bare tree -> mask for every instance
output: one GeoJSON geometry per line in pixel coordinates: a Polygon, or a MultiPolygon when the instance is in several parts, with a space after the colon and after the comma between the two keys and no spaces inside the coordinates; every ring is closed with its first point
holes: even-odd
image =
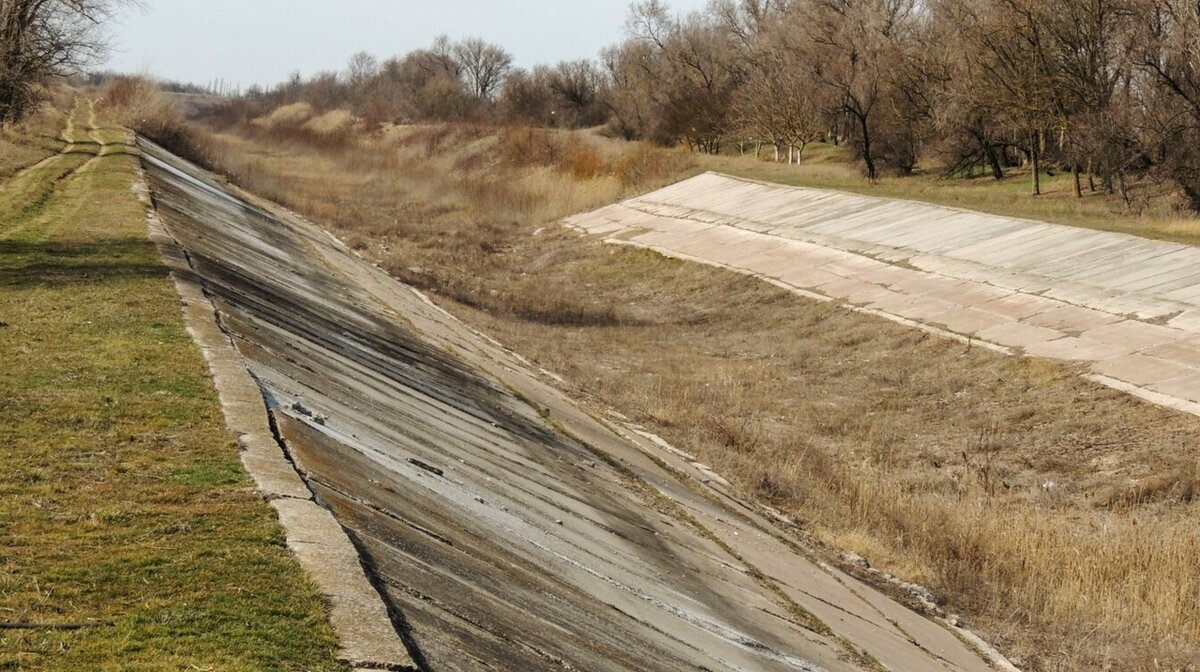
{"type": "Polygon", "coordinates": [[[787,0],[713,0],[710,10],[725,29],[747,53],[752,51],[756,45],[760,36],[767,32],[768,28],[778,28],[780,19],[787,6],[787,0]]]}
{"type": "Polygon", "coordinates": [[[611,94],[604,100],[610,116],[609,123],[610,132],[627,140],[645,137],[651,125],[653,86],[652,78],[647,76],[647,67],[653,60],[650,45],[628,42],[606,48],[601,52],[601,62],[607,80],[611,88],[611,94]]]}
{"type": "MultiPolygon", "coordinates": [[[[877,179],[879,159],[887,157],[902,172],[907,172],[915,161],[907,129],[898,123],[890,128],[881,123],[881,118],[892,110],[895,67],[906,59],[905,49],[912,46],[912,33],[921,3],[916,0],[831,0],[801,4],[792,20],[805,31],[806,43],[800,58],[810,66],[814,81],[827,89],[834,104],[832,113],[846,116],[851,122],[851,134],[856,152],[863,161],[868,179],[877,179]],[[891,140],[886,146],[880,141],[891,140]]],[[[902,122],[903,118],[897,114],[891,121],[902,122]]]]}
{"type": "Polygon", "coordinates": [[[439,38],[432,49],[414,51],[384,69],[391,83],[389,87],[396,101],[397,117],[409,119],[461,119],[474,113],[475,102],[460,76],[460,68],[457,63],[443,47],[448,48],[448,42],[439,38]]]}
{"type": "Polygon", "coordinates": [[[455,77],[459,77],[462,73],[462,65],[456,54],[456,45],[452,43],[448,35],[443,34],[436,37],[430,48],[421,52],[422,56],[423,67],[431,74],[443,74],[455,77]]]}
{"type": "Polygon", "coordinates": [[[786,150],[787,163],[799,163],[804,148],[819,132],[823,124],[822,104],[818,100],[819,90],[813,86],[806,64],[794,57],[797,50],[792,41],[793,33],[782,27],[762,34],[748,44],[746,73],[733,103],[733,109],[739,129],[758,143],[765,139],[773,148],[776,161],[780,160],[780,152],[786,150]]]}
{"type": "Polygon", "coordinates": [[[1125,172],[1137,159],[1129,110],[1130,77],[1132,73],[1130,58],[1135,34],[1133,28],[1134,7],[1131,0],[1076,0],[1045,16],[1046,30],[1054,46],[1052,51],[1059,116],[1059,147],[1073,175],[1073,189],[1076,197],[1082,197],[1081,173],[1084,165],[1101,169],[1110,185],[1114,174],[1123,185],[1125,172]]]}
{"type": "Polygon", "coordinates": [[[585,60],[561,62],[547,74],[547,86],[553,94],[556,107],[553,115],[564,117],[558,120],[561,124],[573,127],[586,127],[603,123],[606,119],[606,114],[600,98],[605,94],[606,84],[603,74],[593,62],[585,60]]]}
{"type": "Polygon", "coordinates": [[[364,50],[353,55],[348,62],[346,72],[347,83],[354,88],[361,87],[378,73],[380,67],[377,58],[364,50]]]}
{"type": "Polygon", "coordinates": [[[617,101],[629,109],[638,109],[644,123],[635,134],[663,144],[672,144],[682,141],[697,150],[714,153],[719,152],[723,138],[729,132],[732,120],[731,103],[742,73],[731,37],[713,16],[693,12],[684,20],[673,19],[659,0],[647,0],[633,4],[627,23],[630,38],[616,51],[606,55],[606,64],[612,77],[629,85],[617,101]]]}
{"type": "Polygon", "coordinates": [[[554,97],[549,85],[550,69],[544,65],[539,65],[528,71],[519,68],[511,72],[505,80],[499,99],[499,109],[504,116],[510,119],[544,125],[555,125],[554,97]]]}
{"type": "Polygon", "coordinates": [[[0,0],[0,124],[18,121],[38,103],[50,78],[78,72],[102,56],[106,47],[100,28],[109,20],[120,0],[0,0]]]}
{"type": "Polygon", "coordinates": [[[1144,126],[1148,132],[1147,142],[1150,156],[1155,157],[1158,171],[1180,188],[1193,210],[1200,210],[1200,88],[1200,5],[1193,1],[1181,0],[1143,0],[1140,5],[1140,29],[1137,36],[1140,49],[1135,60],[1137,66],[1150,77],[1142,107],[1144,126]]]}
{"type": "Polygon", "coordinates": [[[462,74],[471,92],[480,100],[491,100],[498,91],[511,67],[512,56],[502,48],[478,38],[465,38],[454,46],[453,53],[462,70],[462,74]]]}

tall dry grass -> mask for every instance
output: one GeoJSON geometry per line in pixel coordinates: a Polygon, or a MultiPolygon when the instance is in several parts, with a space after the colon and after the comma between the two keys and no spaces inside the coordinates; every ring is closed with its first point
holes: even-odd
{"type": "Polygon", "coordinates": [[[173,152],[188,157],[197,163],[206,167],[212,167],[212,156],[201,135],[188,124],[181,109],[149,78],[136,76],[120,76],[112,79],[102,91],[97,106],[98,112],[173,152]]]}
{"type": "Polygon", "coordinates": [[[61,150],[66,144],[62,134],[67,115],[62,111],[71,109],[71,101],[59,99],[52,104],[46,104],[34,112],[19,124],[7,125],[0,125],[0,180],[5,179],[25,168],[32,165],[61,150]]]}
{"type": "Polygon", "coordinates": [[[1031,670],[1188,670],[1200,659],[1200,513],[1197,452],[1200,420],[1157,408],[1080,379],[1072,369],[1045,361],[1007,358],[799,298],[755,280],[634,250],[610,248],[552,226],[556,218],[672,181],[695,170],[686,156],[576,133],[469,125],[412,126],[319,135],[301,113],[294,121],[227,125],[209,137],[224,170],[245,187],[308,215],[407,282],[435,292],[448,307],[565,379],[575,395],[617,410],[710,462],[748,494],[796,517],[814,544],[856,552],[884,571],[929,585],[946,609],[962,614],[1031,670]]]}

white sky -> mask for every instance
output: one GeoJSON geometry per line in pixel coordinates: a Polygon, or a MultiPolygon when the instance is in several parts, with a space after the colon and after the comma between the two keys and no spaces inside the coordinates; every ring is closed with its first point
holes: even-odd
{"type": "MultiPolygon", "coordinates": [[[[601,48],[622,39],[628,0],[142,0],[142,8],[125,10],[113,28],[111,57],[103,67],[204,84],[217,77],[231,83],[271,85],[283,80],[293,70],[309,75],[321,70],[341,70],[351,54],[364,49],[382,59],[428,45],[437,34],[446,33],[453,37],[477,36],[499,44],[512,53],[518,66],[597,56],[601,48]]],[[[709,0],[668,0],[671,7],[682,14],[706,6],[709,0]]]]}

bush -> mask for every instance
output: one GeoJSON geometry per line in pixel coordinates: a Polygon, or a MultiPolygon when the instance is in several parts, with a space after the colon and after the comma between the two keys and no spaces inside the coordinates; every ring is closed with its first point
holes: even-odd
{"type": "Polygon", "coordinates": [[[624,187],[647,187],[660,185],[675,179],[685,172],[691,163],[691,158],[678,152],[659,149],[639,142],[615,167],[614,173],[624,187]]]}
{"type": "Polygon", "coordinates": [[[209,150],[199,135],[189,127],[181,111],[153,81],[143,77],[120,76],[115,78],[106,86],[99,102],[98,109],[114,118],[117,122],[174,153],[205,167],[211,167],[212,163],[209,150]]]}

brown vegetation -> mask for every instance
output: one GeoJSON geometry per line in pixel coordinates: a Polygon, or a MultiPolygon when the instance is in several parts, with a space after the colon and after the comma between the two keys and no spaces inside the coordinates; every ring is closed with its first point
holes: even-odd
{"type": "Polygon", "coordinates": [[[810,543],[857,552],[883,571],[930,585],[946,608],[960,613],[1031,670],[1184,669],[1200,655],[1200,574],[1196,573],[1199,422],[1081,380],[1067,367],[1036,360],[1007,358],[804,299],[751,279],[638,251],[604,246],[552,225],[562,215],[657,186],[695,170],[687,154],[605,139],[590,133],[458,125],[404,126],[322,140],[299,124],[228,124],[209,138],[224,170],[239,183],[318,220],[399,278],[433,292],[447,307],[565,379],[572,393],[633,418],[717,467],[747,493],[796,517],[810,543]]]}
{"type": "Polygon", "coordinates": [[[0,0],[0,124],[11,124],[22,120],[50,96],[50,84],[55,78],[78,73],[84,66],[94,63],[104,52],[106,46],[99,30],[111,18],[114,9],[122,0],[0,0]]]}
{"type": "Polygon", "coordinates": [[[660,0],[645,0],[632,6],[629,40],[605,54],[615,121],[627,136],[686,143],[714,154],[730,140],[764,142],[789,150],[814,139],[848,143],[871,181],[885,173],[909,175],[922,158],[939,158],[943,172],[952,176],[981,166],[999,180],[1015,165],[1030,165],[1034,195],[1043,172],[1065,171],[1073,174],[1077,196],[1098,186],[1126,197],[1129,180],[1146,179],[1174,185],[1190,210],[1200,208],[1199,157],[1193,149],[1200,137],[1200,82],[1193,59],[1200,30],[1200,9],[1180,0],[1086,0],[1049,3],[1020,0],[843,0],[835,3],[800,0],[718,0],[706,11],[677,20],[660,0]]]}
{"type": "Polygon", "coordinates": [[[27,116],[22,123],[0,126],[0,179],[4,179],[62,149],[67,144],[62,132],[64,114],[59,109],[69,109],[70,103],[64,102],[57,106],[45,105],[27,116]]]}
{"type": "Polygon", "coordinates": [[[108,81],[101,94],[97,109],[115,122],[149,139],[174,152],[191,157],[193,161],[203,165],[211,165],[206,153],[206,147],[186,121],[179,107],[163,93],[156,83],[144,77],[118,76],[108,81]]]}

